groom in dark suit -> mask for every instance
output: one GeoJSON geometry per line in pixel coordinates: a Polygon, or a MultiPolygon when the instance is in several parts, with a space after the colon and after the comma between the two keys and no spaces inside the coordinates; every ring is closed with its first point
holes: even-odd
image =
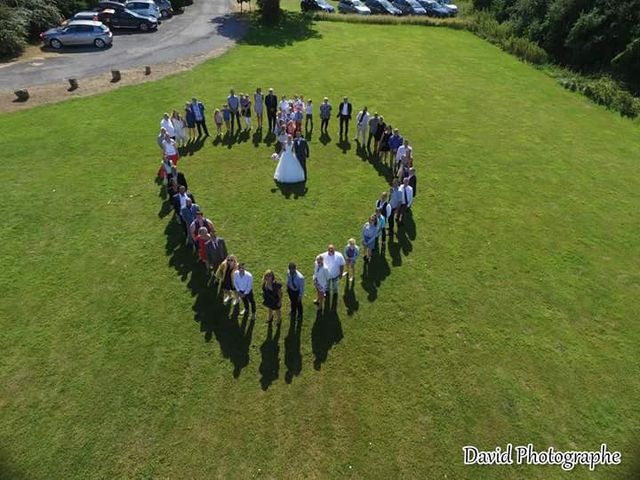
{"type": "Polygon", "coordinates": [[[347,97],[345,96],[339,106],[337,117],[340,119],[340,137],[342,140],[343,134],[343,127],[344,129],[344,135],[345,139],[348,138],[349,121],[350,121],[352,113],[352,104],[349,102],[347,97]]]}
{"type": "Polygon", "coordinates": [[[270,134],[274,131],[276,124],[276,118],[278,101],[273,89],[274,88],[269,88],[268,93],[265,98],[264,102],[266,107],[268,120],[269,129],[268,134],[270,134]]]}
{"type": "Polygon", "coordinates": [[[307,180],[307,176],[306,159],[310,156],[310,152],[308,144],[306,140],[302,136],[300,131],[298,130],[296,134],[296,137],[293,143],[293,146],[295,154],[304,171],[305,181],[307,180]]]}

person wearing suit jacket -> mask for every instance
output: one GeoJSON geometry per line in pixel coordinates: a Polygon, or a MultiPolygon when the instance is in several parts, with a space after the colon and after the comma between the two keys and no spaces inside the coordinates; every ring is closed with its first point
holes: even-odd
{"type": "Polygon", "coordinates": [[[186,190],[185,186],[179,185],[178,193],[173,196],[173,204],[176,216],[179,223],[182,223],[182,219],[181,214],[182,209],[186,207],[186,201],[189,197],[194,204],[195,200],[192,194],[186,190]]]}
{"type": "Polygon", "coordinates": [[[214,229],[209,233],[210,239],[205,244],[205,248],[208,266],[210,270],[216,271],[228,255],[226,245],[224,238],[217,236],[215,229],[214,229]]]}
{"type": "Polygon", "coordinates": [[[344,129],[344,137],[347,138],[348,136],[349,121],[350,121],[352,113],[352,104],[348,102],[348,98],[345,96],[339,106],[337,117],[340,119],[340,137],[342,138],[344,129]]]}
{"type": "Polygon", "coordinates": [[[404,216],[406,212],[412,205],[414,197],[412,188],[409,184],[409,179],[408,177],[404,179],[403,184],[398,188],[402,195],[401,202],[398,210],[397,221],[398,225],[402,225],[404,216]]]}
{"type": "Polygon", "coordinates": [[[268,132],[272,132],[275,130],[276,122],[276,118],[278,105],[278,101],[277,97],[274,93],[273,88],[269,88],[268,93],[265,97],[264,101],[267,111],[268,122],[269,128],[268,132]]]}
{"type": "Polygon", "coordinates": [[[409,184],[411,187],[413,191],[413,196],[415,199],[417,192],[417,180],[415,172],[415,167],[414,169],[413,167],[409,169],[409,177],[408,175],[409,180],[409,184]]]}
{"type": "Polygon", "coordinates": [[[295,155],[302,167],[304,172],[304,180],[307,181],[307,176],[306,159],[310,156],[310,152],[308,144],[306,140],[302,136],[300,131],[296,132],[296,137],[293,144],[295,155]]]}

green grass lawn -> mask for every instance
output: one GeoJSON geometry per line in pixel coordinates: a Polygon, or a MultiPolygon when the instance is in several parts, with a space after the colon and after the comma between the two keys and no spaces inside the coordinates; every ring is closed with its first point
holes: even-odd
{"type": "MultiPolygon", "coordinates": [[[[638,309],[640,290],[640,198],[638,126],[562,89],[550,78],[468,33],[443,29],[324,23],[297,29],[286,39],[257,32],[235,49],[184,74],[104,94],[0,117],[5,187],[1,206],[0,337],[0,477],[4,479],[219,478],[425,478],[474,479],[637,478],[640,376],[638,309]],[[284,321],[281,332],[268,332],[263,309],[254,327],[227,318],[190,258],[176,243],[176,225],[162,213],[158,186],[152,181],[160,162],[155,138],[161,114],[196,94],[211,107],[222,103],[230,87],[250,92],[258,85],[319,100],[327,94],[336,105],[342,94],[381,113],[413,142],[419,179],[414,226],[376,262],[372,278],[358,278],[348,309],[341,299],[336,315],[316,319],[309,292],[300,336],[284,321]],[[623,465],[565,473],[558,467],[464,467],[462,445],[491,449],[508,442],[569,450],[596,450],[602,442],[623,453],[623,465]]],[[[282,275],[290,258],[296,260],[309,280],[313,257],[331,241],[342,247],[350,236],[356,236],[387,180],[356,153],[355,145],[320,144],[317,131],[312,136],[307,195],[288,198],[273,186],[271,148],[253,137],[230,146],[208,142],[180,163],[201,206],[256,278],[268,267],[282,275]]]]}

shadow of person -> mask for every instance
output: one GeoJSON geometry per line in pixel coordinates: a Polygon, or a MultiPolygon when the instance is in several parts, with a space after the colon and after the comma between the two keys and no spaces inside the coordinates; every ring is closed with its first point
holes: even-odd
{"type": "Polygon", "coordinates": [[[319,138],[319,141],[325,146],[330,143],[332,139],[327,132],[322,132],[319,138]]]}
{"type": "Polygon", "coordinates": [[[407,216],[405,213],[404,221],[403,225],[398,225],[397,230],[397,242],[402,252],[407,257],[411,252],[413,248],[412,243],[407,234],[406,225],[407,216]]]}
{"type": "Polygon", "coordinates": [[[267,337],[260,348],[261,354],[261,363],[259,369],[261,376],[260,382],[262,390],[267,390],[274,380],[278,379],[279,373],[279,341],[281,325],[278,323],[274,335],[273,328],[273,322],[270,322],[268,326],[267,337]]]}
{"type": "Polygon", "coordinates": [[[359,308],[359,302],[356,297],[354,287],[355,281],[352,282],[346,281],[344,290],[343,299],[345,306],[347,310],[347,315],[352,316],[359,308]]]}
{"type": "Polygon", "coordinates": [[[413,241],[416,237],[416,226],[415,221],[413,217],[412,209],[410,208],[405,212],[404,219],[404,229],[406,233],[409,240],[413,241]]]}
{"type": "Polygon", "coordinates": [[[327,359],[329,350],[343,339],[343,333],[340,320],[337,311],[325,307],[324,312],[318,311],[316,317],[311,333],[312,341],[312,351],[314,355],[314,369],[320,370],[321,366],[327,359]]]}
{"type": "Polygon", "coordinates": [[[347,136],[341,138],[340,139],[336,144],[341,150],[343,154],[346,154],[350,149],[351,151],[351,144],[349,141],[347,136]]]}
{"type": "Polygon", "coordinates": [[[295,315],[290,315],[290,323],[287,335],[284,342],[285,350],[285,364],[287,368],[287,372],[285,374],[285,383],[290,384],[295,376],[297,376],[301,373],[302,367],[301,338],[301,333],[303,320],[301,318],[296,320],[295,315]]]}
{"type": "Polygon", "coordinates": [[[262,130],[263,129],[259,128],[255,130],[253,134],[252,139],[253,144],[256,148],[259,147],[262,142],[262,130]]]}
{"type": "Polygon", "coordinates": [[[364,266],[362,277],[362,286],[368,294],[367,299],[372,302],[377,299],[377,291],[382,282],[391,272],[386,256],[376,253],[364,266]]]}
{"type": "Polygon", "coordinates": [[[397,241],[392,241],[393,239],[391,235],[388,242],[388,250],[392,261],[392,265],[396,267],[402,265],[401,244],[397,241]]]}
{"type": "Polygon", "coordinates": [[[173,205],[171,201],[171,199],[166,199],[161,205],[161,207],[158,213],[158,217],[160,218],[164,218],[165,217],[171,213],[173,209],[173,205]]]}
{"type": "Polygon", "coordinates": [[[233,362],[234,366],[234,370],[233,374],[234,378],[238,378],[242,369],[248,365],[249,361],[249,351],[252,339],[252,335],[255,324],[255,320],[252,318],[250,322],[247,322],[249,316],[248,309],[243,316],[242,324],[240,326],[240,331],[241,335],[239,348],[237,352],[237,361],[233,362]]]}
{"type": "Polygon", "coordinates": [[[242,129],[244,130],[239,130],[239,132],[237,136],[237,143],[242,143],[246,142],[251,138],[251,134],[250,130],[246,129],[242,129]]]}
{"type": "Polygon", "coordinates": [[[225,137],[218,135],[216,135],[212,142],[212,145],[217,146],[221,145],[223,142],[223,138],[225,137]]]}
{"type": "MultiPolygon", "coordinates": [[[[306,184],[306,182],[288,183],[283,183],[275,181],[276,186],[283,196],[288,199],[292,197],[296,199],[300,197],[305,196],[308,191],[306,184]]],[[[272,192],[276,191],[272,189],[272,192]]]]}

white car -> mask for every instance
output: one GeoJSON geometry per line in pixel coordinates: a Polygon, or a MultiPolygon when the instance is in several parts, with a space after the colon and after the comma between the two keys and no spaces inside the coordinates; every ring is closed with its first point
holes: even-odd
{"type": "Polygon", "coordinates": [[[146,16],[152,16],[157,19],[161,18],[160,8],[151,0],[128,0],[125,5],[126,9],[130,10],[139,14],[146,16]]]}
{"type": "Polygon", "coordinates": [[[363,15],[370,15],[371,11],[368,7],[358,0],[341,0],[338,4],[338,11],[342,13],[347,13],[363,15]]]}

